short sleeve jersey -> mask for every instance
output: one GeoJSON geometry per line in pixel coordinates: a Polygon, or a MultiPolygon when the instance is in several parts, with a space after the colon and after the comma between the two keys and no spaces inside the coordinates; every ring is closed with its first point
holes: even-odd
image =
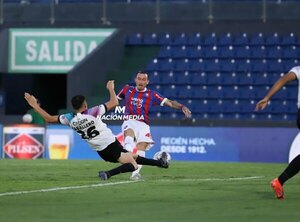
{"type": "Polygon", "coordinates": [[[81,113],[67,113],[59,116],[59,122],[64,125],[68,125],[80,135],[82,139],[86,141],[94,150],[99,151],[103,150],[109,145],[115,141],[115,137],[111,130],[107,126],[106,124],[102,122],[101,117],[107,110],[106,106],[102,104],[103,105],[96,106],[86,110],[81,113]]]}
{"type": "Polygon", "coordinates": [[[133,86],[125,85],[122,89],[118,94],[118,99],[124,99],[125,110],[125,114],[128,115],[141,115],[145,116],[143,121],[147,124],[149,124],[149,112],[152,106],[154,106],[158,105],[163,106],[167,98],[163,97],[162,95],[155,91],[154,90],[146,89],[143,91],[139,91],[133,86]]]}

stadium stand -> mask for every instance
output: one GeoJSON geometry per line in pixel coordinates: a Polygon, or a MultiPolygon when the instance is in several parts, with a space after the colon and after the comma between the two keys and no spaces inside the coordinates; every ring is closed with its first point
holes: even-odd
{"type": "MultiPolygon", "coordinates": [[[[161,46],[158,54],[144,68],[148,71],[152,89],[156,89],[165,96],[182,102],[190,106],[195,118],[252,120],[250,119],[269,120],[294,120],[297,109],[296,105],[297,89],[296,82],[291,84],[288,89],[284,87],[271,101],[272,105],[264,112],[258,113],[254,112],[256,102],[264,97],[266,93],[278,78],[293,67],[299,65],[300,47],[300,40],[292,33],[281,35],[277,33],[266,34],[260,33],[251,34],[245,33],[233,34],[229,33],[221,34],[212,33],[204,35],[197,33],[190,34],[184,33],[174,35],[167,33],[161,34],[157,33],[143,34],[137,33],[127,37],[126,44],[130,46],[152,45],[161,46]]],[[[176,118],[182,114],[171,109],[163,108],[153,109],[152,115],[159,118],[166,117],[176,118]]]]}

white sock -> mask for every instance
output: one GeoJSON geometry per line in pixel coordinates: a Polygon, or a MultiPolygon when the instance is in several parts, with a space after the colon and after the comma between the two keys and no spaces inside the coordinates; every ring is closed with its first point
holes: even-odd
{"type": "Polygon", "coordinates": [[[133,150],[135,146],[134,139],[130,136],[126,136],[124,142],[124,148],[129,151],[132,152],[133,152],[133,150]]]}
{"type": "MultiPolygon", "coordinates": [[[[138,169],[132,172],[132,175],[138,174],[140,171],[143,165],[138,165],[138,169]]],[[[137,153],[139,156],[144,157],[145,157],[145,151],[138,150],[137,153]]]]}

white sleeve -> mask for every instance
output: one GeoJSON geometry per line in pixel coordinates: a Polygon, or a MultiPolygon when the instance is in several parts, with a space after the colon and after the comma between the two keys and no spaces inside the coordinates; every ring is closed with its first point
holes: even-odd
{"type": "Polygon", "coordinates": [[[107,112],[107,108],[105,104],[101,104],[100,106],[99,104],[99,111],[98,115],[101,116],[107,112]]]}
{"type": "Polygon", "coordinates": [[[59,115],[58,120],[60,124],[65,125],[69,125],[69,121],[65,115],[59,115]]]}
{"type": "Polygon", "coordinates": [[[295,73],[296,76],[299,81],[300,79],[300,66],[295,66],[297,67],[293,67],[289,72],[291,72],[295,73]]]}
{"type": "Polygon", "coordinates": [[[164,98],[160,104],[160,106],[164,106],[164,104],[167,100],[167,98],[164,98]]]}

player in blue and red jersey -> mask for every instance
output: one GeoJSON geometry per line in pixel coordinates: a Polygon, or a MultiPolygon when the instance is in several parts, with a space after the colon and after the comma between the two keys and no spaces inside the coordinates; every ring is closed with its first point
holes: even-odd
{"type": "MultiPolygon", "coordinates": [[[[129,151],[134,152],[133,148],[136,146],[138,155],[145,157],[145,151],[149,149],[154,143],[152,139],[149,124],[149,112],[152,106],[158,105],[163,106],[168,106],[175,109],[180,109],[184,113],[186,117],[191,118],[191,111],[185,106],[175,101],[170,100],[164,97],[157,92],[146,88],[149,83],[148,74],[142,71],[139,71],[136,76],[135,80],[136,86],[132,86],[126,85],[122,89],[118,94],[118,99],[124,100],[125,111],[125,115],[130,115],[136,117],[124,121],[122,125],[122,131],[124,135],[124,148],[129,151]]],[[[131,179],[141,179],[139,172],[142,166],[140,164],[138,169],[132,173],[131,179]]]]}

